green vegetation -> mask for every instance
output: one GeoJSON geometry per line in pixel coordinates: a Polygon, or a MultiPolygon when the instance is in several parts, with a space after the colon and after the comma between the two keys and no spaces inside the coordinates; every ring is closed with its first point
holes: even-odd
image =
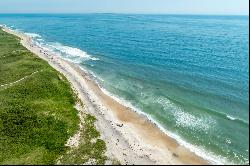
{"type": "Polygon", "coordinates": [[[100,135],[98,131],[94,128],[95,117],[94,117],[90,115],[86,115],[84,118],[84,128],[82,129],[80,137],[81,137],[80,145],[77,147],[72,149],[70,152],[63,156],[63,158],[59,161],[63,164],[70,164],[74,163],[75,164],[79,164],[88,162],[92,162],[96,164],[101,164],[101,165],[105,164],[105,162],[107,158],[104,154],[103,152],[106,150],[106,146],[104,141],[97,138],[100,136],[100,135]]]}
{"type": "Polygon", "coordinates": [[[116,159],[113,159],[112,161],[112,165],[121,165],[120,161],[116,159]]]}
{"type": "Polygon", "coordinates": [[[51,67],[44,61],[36,56],[25,48],[20,43],[20,39],[12,35],[6,33],[0,29],[0,164],[55,164],[59,158],[69,164],[77,163],[82,164],[90,160],[94,160],[99,164],[103,164],[106,158],[104,154],[106,146],[102,140],[98,139],[99,133],[94,126],[94,118],[86,114],[85,119],[81,143],[78,150],[67,148],[65,144],[69,137],[75,134],[79,128],[78,124],[80,123],[77,111],[74,107],[76,99],[70,85],[65,78],[51,67]],[[73,152],[78,155],[72,160],[66,160],[72,157],[68,155],[73,152]],[[79,159],[84,157],[84,161],[79,159]]]}

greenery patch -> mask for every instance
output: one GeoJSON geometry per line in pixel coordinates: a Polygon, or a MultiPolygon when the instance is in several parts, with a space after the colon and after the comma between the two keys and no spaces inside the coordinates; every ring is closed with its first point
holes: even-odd
{"type": "MultiPolygon", "coordinates": [[[[12,35],[6,33],[0,29],[0,119],[0,164],[54,164],[62,156],[69,154],[72,150],[65,146],[66,141],[77,132],[79,121],[78,112],[74,107],[76,102],[76,98],[69,84],[65,78],[51,67],[44,61],[33,54],[20,44],[20,39],[12,35]]],[[[84,141],[80,146],[78,151],[73,150],[78,156],[86,159],[76,163],[81,164],[91,159],[96,160],[98,164],[103,164],[105,160],[104,153],[106,149],[105,143],[99,139],[99,133],[94,127],[94,117],[86,114],[82,137],[84,141]],[[95,143],[90,141],[96,139],[95,143]]],[[[69,165],[76,162],[75,161],[66,160],[69,165]]]]}

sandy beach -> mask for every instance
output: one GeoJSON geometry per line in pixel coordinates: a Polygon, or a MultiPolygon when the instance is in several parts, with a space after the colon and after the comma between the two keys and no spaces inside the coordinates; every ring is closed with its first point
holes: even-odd
{"type": "Polygon", "coordinates": [[[132,109],[123,105],[110,96],[105,93],[92,78],[90,74],[82,69],[76,64],[74,64],[61,58],[57,55],[47,51],[33,44],[32,39],[24,34],[13,31],[3,26],[3,30],[7,32],[15,35],[21,38],[22,45],[35,54],[46,61],[54,68],[65,76],[71,84],[73,88],[76,92],[79,98],[84,104],[84,111],[85,111],[95,116],[97,120],[96,125],[101,134],[101,138],[106,142],[107,148],[107,156],[111,158],[116,158],[123,164],[151,164],[155,165],[164,164],[210,164],[209,162],[201,158],[183,146],[179,144],[173,139],[164,133],[153,123],[144,116],[140,115],[132,110],[132,109]]]}

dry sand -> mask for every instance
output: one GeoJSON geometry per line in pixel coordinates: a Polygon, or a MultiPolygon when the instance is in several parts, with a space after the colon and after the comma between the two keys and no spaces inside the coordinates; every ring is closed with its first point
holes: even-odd
{"type": "Polygon", "coordinates": [[[178,144],[176,141],[165,134],[156,126],[145,117],[138,114],[131,109],[121,104],[111,97],[103,92],[96,82],[92,78],[88,73],[75,64],[62,59],[57,55],[49,52],[33,44],[32,39],[24,34],[13,31],[3,27],[4,31],[15,35],[21,38],[22,45],[35,54],[46,61],[54,68],[65,76],[71,84],[84,104],[85,111],[95,116],[97,120],[96,125],[101,134],[101,138],[106,142],[107,148],[107,156],[111,158],[116,158],[123,164],[192,164],[211,164],[208,162],[201,158],[186,148],[178,144]]]}

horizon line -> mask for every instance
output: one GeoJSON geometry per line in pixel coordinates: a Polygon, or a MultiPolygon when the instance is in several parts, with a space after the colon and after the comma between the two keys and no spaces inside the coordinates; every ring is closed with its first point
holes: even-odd
{"type": "Polygon", "coordinates": [[[60,12],[39,12],[22,12],[18,13],[12,12],[14,13],[8,12],[4,13],[0,13],[1,14],[67,14],[71,15],[78,14],[116,14],[125,15],[129,14],[140,15],[196,15],[213,16],[249,16],[249,14],[231,14],[223,13],[225,14],[213,13],[140,13],[132,13],[134,12],[129,13],[121,12],[122,13],[116,12],[78,12],[75,13],[71,12],[64,12],[66,13],[60,12]]]}

